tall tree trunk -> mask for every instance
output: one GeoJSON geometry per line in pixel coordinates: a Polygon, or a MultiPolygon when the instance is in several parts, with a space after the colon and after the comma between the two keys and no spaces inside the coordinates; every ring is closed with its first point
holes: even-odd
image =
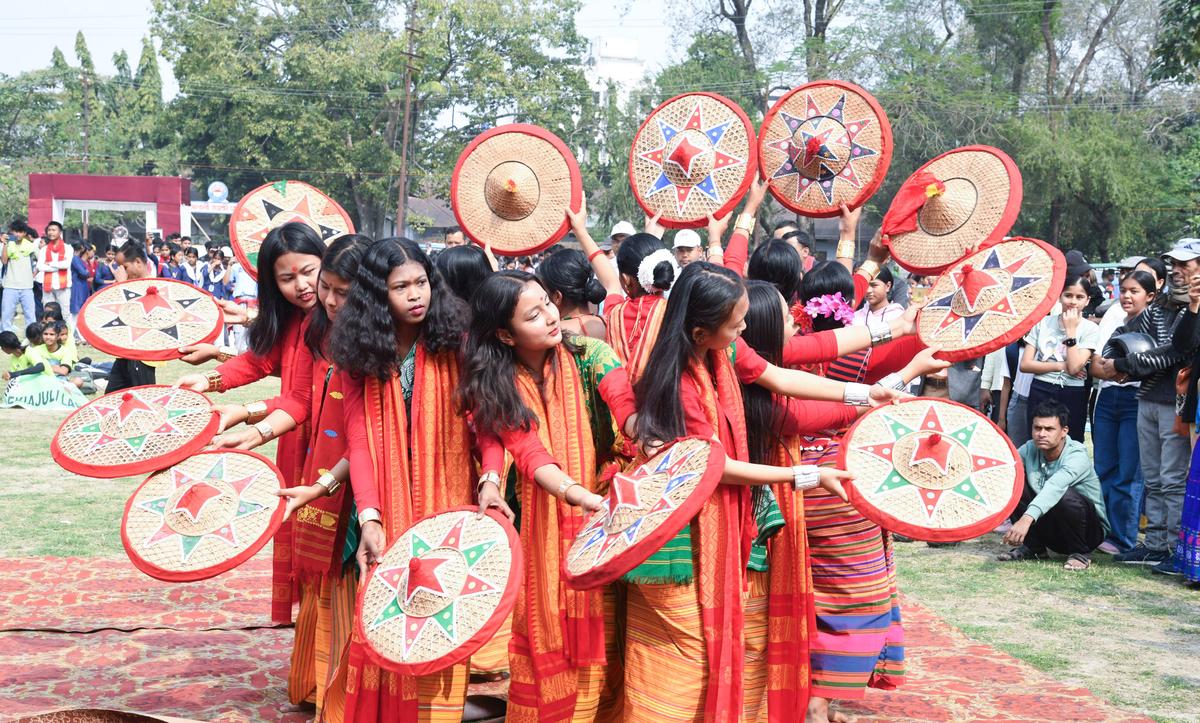
{"type": "Polygon", "coordinates": [[[1047,241],[1051,244],[1057,246],[1059,245],[1061,225],[1065,204],[1064,199],[1060,196],[1056,196],[1051,200],[1048,223],[1047,241]]]}

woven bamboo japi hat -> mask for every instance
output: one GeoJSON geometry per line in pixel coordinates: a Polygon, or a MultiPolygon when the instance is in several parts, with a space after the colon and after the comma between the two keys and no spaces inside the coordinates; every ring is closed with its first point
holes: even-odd
{"type": "Polygon", "coordinates": [[[143,278],[112,284],[91,295],[78,314],[79,333],[96,349],[115,356],[143,361],[162,361],[180,358],[179,347],[215,341],[223,326],[223,315],[214,298],[205,291],[185,282],[162,278],[143,278]]]}
{"type": "Polygon", "coordinates": [[[917,170],[899,189],[881,223],[881,232],[894,260],[901,266],[914,273],[926,275],[939,273],[972,251],[990,246],[1001,239],[1011,228],[1019,213],[1022,197],[1022,185],[1020,173],[1012,159],[1000,150],[985,146],[966,146],[938,156],[917,170]]]}
{"type": "Polygon", "coordinates": [[[274,464],[257,453],[235,450],[201,452],[175,465],[151,474],[128,500],[122,521],[121,538],[128,556],[136,567],[151,577],[170,582],[190,582],[205,579],[232,569],[254,556],[274,534],[282,521],[287,499],[275,495],[282,485],[281,474],[274,464]]]}
{"type": "Polygon", "coordinates": [[[230,218],[229,229],[231,244],[235,255],[243,267],[252,277],[257,278],[257,260],[259,250],[268,233],[275,228],[289,222],[302,222],[312,227],[327,245],[338,236],[354,232],[354,227],[349,215],[336,201],[307,183],[291,180],[284,180],[263,185],[249,192],[239,201],[230,218]]]}
{"type": "Polygon", "coordinates": [[[1013,236],[954,264],[934,283],[928,294],[929,301],[919,312],[917,322],[918,334],[926,345],[939,347],[938,357],[951,361],[976,359],[1019,339],[1043,319],[1060,295],[1065,281],[1066,260],[1059,250],[1040,240],[1013,236]]]}
{"type": "Polygon", "coordinates": [[[149,385],[130,388],[102,396],[75,410],[61,423],[51,442],[51,456],[62,468],[80,475],[103,478],[114,478],[151,472],[184,460],[210,443],[218,428],[219,416],[206,396],[190,390],[159,385],[149,385]]]}
{"type": "Polygon", "coordinates": [[[367,655],[381,667],[409,675],[422,675],[440,671],[467,658],[493,637],[515,604],[523,568],[522,552],[517,531],[505,517],[492,509],[480,518],[476,505],[439,512],[417,521],[391,545],[363,585],[359,594],[355,624],[358,633],[366,642],[367,655]]]}
{"type": "Polygon", "coordinates": [[[454,214],[466,236],[481,246],[489,244],[497,254],[513,256],[535,253],[563,239],[569,228],[566,210],[578,211],[583,197],[582,180],[577,162],[567,145],[547,129],[527,124],[511,124],[487,130],[471,141],[459,156],[451,178],[451,201],[454,214]]]}
{"type": "Polygon", "coordinates": [[[946,542],[968,540],[994,529],[1014,510],[1024,485],[1024,470],[1016,451],[1006,435],[988,419],[975,410],[952,401],[924,398],[912,398],[870,410],[850,427],[843,439],[837,467],[854,471],[856,479],[845,487],[851,503],[860,513],[883,528],[923,541],[946,542]]]}
{"type": "Polygon", "coordinates": [[[874,194],[886,176],[893,150],[892,132],[887,116],[874,97],[858,86],[846,82],[823,80],[795,87],[776,102],[765,117],[758,138],[759,172],[769,185],[769,190],[782,205],[799,214],[815,217],[837,216],[843,203],[852,209],[860,206],[874,194]]]}
{"type": "Polygon", "coordinates": [[[722,217],[735,207],[749,186],[757,165],[754,130],[742,109],[725,97],[710,93],[691,93],[674,97],[656,108],[636,132],[630,152],[629,175],[635,198],[649,217],[661,212],[660,224],[669,228],[697,228],[705,225],[709,214],[722,217]]]}
{"type": "Polygon", "coordinates": [[[677,534],[699,511],[719,482],[724,468],[725,453],[722,447],[713,441],[696,437],[686,437],[675,442],[629,472],[618,473],[611,482],[609,493],[599,510],[592,514],[569,548],[564,565],[564,575],[569,586],[578,589],[594,588],[616,580],[646,560],[677,534]]]}

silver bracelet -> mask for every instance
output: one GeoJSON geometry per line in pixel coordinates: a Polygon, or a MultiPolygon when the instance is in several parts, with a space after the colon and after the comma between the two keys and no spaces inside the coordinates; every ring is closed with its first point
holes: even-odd
{"type": "Polygon", "coordinates": [[[870,338],[872,347],[887,343],[893,340],[890,324],[877,324],[869,325],[870,338]]]}
{"type": "Polygon", "coordinates": [[[792,467],[793,479],[793,489],[797,491],[803,491],[815,488],[819,483],[819,468],[815,465],[798,465],[792,467]]]}
{"type": "Polygon", "coordinates": [[[897,372],[893,372],[878,380],[877,384],[885,388],[894,390],[903,391],[907,386],[902,376],[897,372]]]}
{"type": "Polygon", "coordinates": [[[378,522],[382,524],[381,514],[377,508],[365,508],[359,512],[358,517],[360,524],[360,526],[368,522],[378,522]]]}
{"type": "Polygon", "coordinates": [[[847,382],[845,386],[843,398],[843,403],[854,406],[868,406],[870,402],[870,386],[865,384],[847,382]]]}

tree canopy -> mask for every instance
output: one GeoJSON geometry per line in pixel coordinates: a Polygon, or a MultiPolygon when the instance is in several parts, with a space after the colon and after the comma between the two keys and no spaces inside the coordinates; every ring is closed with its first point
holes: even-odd
{"type": "Polygon", "coordinates": [[[1197,114],[1200,20],[1195,3],[1179,0],[944,0],[937,3],[873,0],[771,3],[766,0],[711,0],[693,7],[690,39],[670,62],[631,88],[589,86],[586,42],[575,24],[578,0],[155,0],[150,35],[133,56],[117,53],[112,76],[97,73],[82,32],[69,52],[55,51],[50,67],[0,79],[0,211],[10,216],[24,214],[27,173],[44,171],[190,175],[201,185],[224,179],[234,198],[262,183],[286,177],[307,180],[340,199],[365,233],[382,233],[399,195],[405,76],[411,62],[412,84],[408,194],[446,199],[454,160],[474,134],[513,120],[543,125],[567,141],[579,158],[594,222],[602,226],[640,214],[627,183],[628,150],[635,131],[653,106],[681,92],[706,90],[728,96],[761,123],[770,89],[827,77],[855,81],[875,94],[891,118],[896,144],[889,177],[867,210],[881,216],[897,186],[919,165],[945,150],[972,143],[996,145],[1014,157],[1024,178],[1025,198],[1016,231],[1082,250],[1095,261],[1161,247],[1180,235],[1200,232],[1200,118],[1197,114]],[[157,58],[169,61],[179,85],[179,95],[164,100],[157,58]]]}

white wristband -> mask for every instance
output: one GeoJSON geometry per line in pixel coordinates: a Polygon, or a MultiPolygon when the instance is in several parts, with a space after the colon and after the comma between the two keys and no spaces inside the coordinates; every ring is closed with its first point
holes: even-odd
{"type": "Polygon", "coordinates": [[[903,391],[907,386],[902,377],[899,373],[893,372],[880,379],[877,384],[885,388],[894,390],[903,391]]]}
{"type": "Polygon", "coordinates": [[[815,488],[819,483],[819,468],[814,465],[798,465],[792,467],[793,479],[793,488],[797,491],[802,491],[815,488]]]}
{"type": "Polygon", "coordinates": [[[374,508],[366,508],[358,512],[358,515],[360,526],[368,522],[376,522],[382,524],[381,515],[378,509],[374,508]]]}
{"type": "Polygon", "coordinates": [[[869,406],[869,400],[870,386],[865,384],[848,382],[845,385],[843,400],[845,404],[856,406],[869,406]]]}

